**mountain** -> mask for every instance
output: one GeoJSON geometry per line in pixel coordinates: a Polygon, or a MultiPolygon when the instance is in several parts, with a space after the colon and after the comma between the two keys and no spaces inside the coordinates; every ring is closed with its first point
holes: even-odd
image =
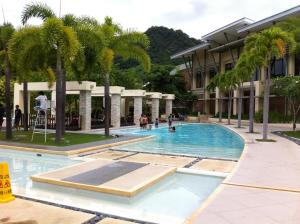
{"type": "Polygon", "coordinates": [[[178,64],[183,62],[180,60],[171,60],[170,57],[173,54],[179,52],[183,50],[201,43],[201,41],[194,38],[189,37],[187,34],[180,30],[176,30],[161,26],[152,26],[145,32],[150,40],[150,47],[148,50],[152,60],[152,63],[159,64],[178,64]]]}

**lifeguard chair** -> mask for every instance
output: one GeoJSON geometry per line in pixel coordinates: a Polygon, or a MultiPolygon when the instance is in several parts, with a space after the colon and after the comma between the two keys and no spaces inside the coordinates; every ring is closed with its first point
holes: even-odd
{"type": "Polygon", "coordinates": [[[51,101],[47,100],[47,109],[42,109],[39,107],[34,107],[34,109],[36,112],[36,117],[33,125],[33,129],[31,141],[33,141],[35,133],[36,134],[44,134],[45,140],[46,143],[47,139],[47,135],[48,117],[48,112],[50,112],[53,110],[55,110],[55,101],[51,101]],[[37,125],[38,127],[43,126],[44,126],[44,130],[42,132],[40,128],[37,129],[37,125]]]}

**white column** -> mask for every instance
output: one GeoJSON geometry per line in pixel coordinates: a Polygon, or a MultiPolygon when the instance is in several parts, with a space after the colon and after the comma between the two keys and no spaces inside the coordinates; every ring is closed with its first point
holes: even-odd
{"type": "Polygon", "coordinates": [[[126,98],[121,98],[121,117],[125,117],[126,115],[126,98]]]}
{"type": "Polygon", "coordinates": [[[139,119],[142,113],[142,102],[143,100],[141,96],[137,96],[139,97],[134,97],[134,122],[136,125],[139,124],[139,119]]]}
{"type": "Polygon", "coordinates": [[[218,88],[216,88],[215,95],[215,115],[219,112],[220,108],[219,107],[219,99],[221,96],[220,92],[218,88]]]}
{"type": "Polygon", "coordinates": [[[233,97],[234,95],[233,104],[233,115],[237,115],[237,114],[238,108],[237,110],[238,106],[238,101],[237,97],[239,97],[239,94],[237,90],[234,90],[234,92],[233,97]]]}
{"type": "Polygon", "coordinates": [[[165,107],[166,111],[165,114],[166,112],[166,117],[168,117],[171,113],[172,115],[172,100],[168,99],[166,101],[166,109],[165,107]]]}
{"type": "Polygon", "coordinates": [[[81,117],[81,129],[84,130],[90,130],[91,128],[91,91],[83,90],[81,91],[80,92],[80,104],[79,113],[81,117]]]}
{"type": "Polygon", "coordinates": [[[287,67],[288,74],[286,75],[295,75],[295,55],[293,54],[289,54],[287,62],[288,69],[287,67]]]}
{"type": "MultiPolygon", "coordinates": [[[[56,91],[52,91],[51,94],[51,101],[53,102],[50,102],[56,104],[56,91]]],[[[56,110],[55,109],[51,109],[51,115],[55,115],[56,114],[56,110]]],[[[55,108],[56,108],[56,105],[50,105],[55,108]]]]}
{"type": "Polygon", "coordinates": [[[119,94],[112,94],[111,97],[111,123],[113,127],[119,128],[120,126],[120,117],[121,113],[120,109],[121,105],[121,95],[119,94]]]}
{"type": "Polygon", "coordinates": [[[151,112],[152,116],[151,116],[152,118],[152,122],[155,122],[156,118],[159,118],[159,99],[157,98],[152,98],[152,106],[151,104],[152,114],[151,112]]]}

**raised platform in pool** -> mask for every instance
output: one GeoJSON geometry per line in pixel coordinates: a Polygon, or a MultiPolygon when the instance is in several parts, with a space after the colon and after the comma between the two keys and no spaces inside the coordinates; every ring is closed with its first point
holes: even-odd
{"type": "Polygon", "coordinates": [[[146,163],[142,163],[122,161],[116,161],[110,160],[98,159],[96,160],[82,163],[50,172],[39,175],[32,176],[31,178],[33,181],[57,185],[74,188],[92,191],[107,193],[122,196],[131,197],[156,183],[165,177],[175,172],[177,168],[150,164],[146,163]]]}

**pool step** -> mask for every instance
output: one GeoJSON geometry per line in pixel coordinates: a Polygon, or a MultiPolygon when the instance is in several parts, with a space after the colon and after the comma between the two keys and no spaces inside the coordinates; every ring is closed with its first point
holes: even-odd
{"type": "Polygon", "coordinates": [[[122,196],[131,197],[160,181],[160,180],[176,171],[176,167],[170,167],[145,163],[123,161],[119,161],[100,159],[95,159],[97,160],[90,161],[42,174],[33,176],[31,178],[34,182],[38,182],[85,190],[107,193],[122,196]]]}

